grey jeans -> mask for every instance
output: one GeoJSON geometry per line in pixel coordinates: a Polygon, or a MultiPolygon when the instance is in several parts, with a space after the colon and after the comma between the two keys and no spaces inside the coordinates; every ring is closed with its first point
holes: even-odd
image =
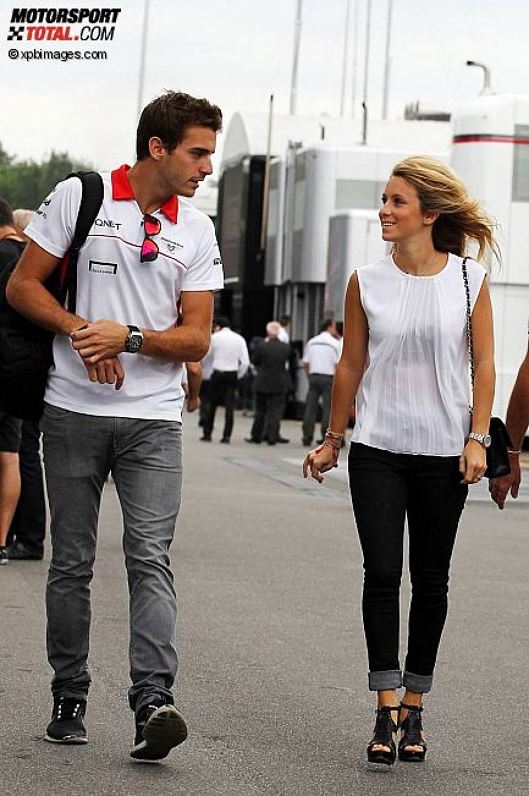
{"type": "Polygon", "coordinates": [[[181,459],[182,447],[181,424],[177,422],[84,415],[47,405],[41,422],[46,480],[50,505],[52,554],[46,593],[48,659],[54,671],[52,690],[54,695],[85,698],[90,684],[88,659],[91,612],[90,589],[96,550],[98,517],[102,490],[108,474],[112,472],[123,515],[123,545],[130,597],[130,669],[132,685],[129,691],[129,705],[138,711],[156,695],[173,702],[171,691],[178,667],[175,644],[176,598],[168,553],[180,504],[182,473],[181,459]]]}
{"type": "Polygon", "coordinates": [[[308,376],[309,386],[306,398],[306,402],[304,416],[302,426],[302,434],[304,442],[308,444],[312,441],[320,397],[322,398],[321,436],[324,437],[329,424],[330,411],[333,376],[324,374],[314,373],[308,376]]]}

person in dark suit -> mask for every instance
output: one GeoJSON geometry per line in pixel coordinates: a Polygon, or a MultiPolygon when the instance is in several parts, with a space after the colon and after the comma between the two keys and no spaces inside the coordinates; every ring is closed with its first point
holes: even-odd
{"type": "Polygon", "coordinates": [[[278,339],[281,327],[279,323],[272,321],[267,324],[266,331],[267,337],[255,350],[252,357],[252,361],[257,370],[254,384],[256,399],[254,420],[251,431],[251,437],[246,439],[247,442],[259,444],[265,438],[269,445],[274,445],[279,442],[284,443],[290,441],[280,436],[280,424],[283,413],[285,397],[291,385],[289,373],[287,369],[290,355],[290,346],[278,339]]]}

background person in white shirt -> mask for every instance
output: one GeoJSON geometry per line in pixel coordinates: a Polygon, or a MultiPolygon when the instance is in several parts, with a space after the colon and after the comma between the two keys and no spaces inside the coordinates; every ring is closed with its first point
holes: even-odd
{"type": "Polygon", "coordinates": [[[221,443],[229,444],[233,428],[235,402],[238,381],[244,376],[249,366],[249,356],[246,342],[242,336],[231,330],[229,318],[222,316],[216,319],[219,330],[212,335],[210,349],[212,373],[210,383],[210,399],[208,412],[204,423],[202,441],[211,441],[217,407],[223,403],[225,407],[225,417],[224,428],[221,443]]]}
{"type": "Polygon", "coordinates": [[[288,344],[290,343],[290,338],[291,316],[288,314],[283,314],[279,320],[280,329],[279,330],[278,337],[279,341],[288,344]]]}
{"type": "Polygon", "coordinates": [[[331,401],[332,382],[341,351],[340,343],[338,339],[334,319],[325,319],[320,326],[320,333],[309,340],[306,345],[303,357],[304,370],[307,374],[309,383],[302,426],[303,445],[310,445],[313,438],[320,398],[322,402],[321,429],[322,439],[328,426],[331,401]]]}
{"type": "Polygon", "coordinates": [[[492,311],[485,270],[473,259],[466,262],[474,344],[475,381],[472,416],[469,411],[469,357],[467,335],[467,295],[462,262],[469,240],[478,243],[480,259],[488,248],[496,252],[491,222],[448,166],[430,158],[412,157],[396,165],[385,187],[380,214],[383,239],[392,244],[392,254],[352,273],[345,300],[344,347],[334,381],[330,427],[323,445],[306,456],[303,471],[318,480],[337,463],[351,403],[356,395],[357,415],[349,457],[349,479],[353,506],[364,557],[363,615],[369,662],[369,689],[379,693],[374,735],[368,746],[368,760],[387,764],[395,762],[397,723],[400,718],[399,759],[423,761],[426,753],[421,718],[423,694],[431,690],[437,653],[446,616],[450,559],[469,484],[481,480],[486,468],[486,449],[495,382],[492,311]],[[399,598],[403,559],[403,535],[406,516],[408,521],[410,572],[412,588],[405,667],[403,672],[399,660],[399,598]],[[406,688],[399,710],[396,688],[406,688]]]}

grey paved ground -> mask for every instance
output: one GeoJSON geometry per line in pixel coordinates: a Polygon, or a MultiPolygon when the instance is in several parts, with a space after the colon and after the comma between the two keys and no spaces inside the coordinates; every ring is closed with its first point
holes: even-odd
{"type": "Polygon", "coordinates": [[[370,770],[363,759],[373,720],[373,702],[366,689],[365,656],[360,617],[361,564],[343,474],[338,470],[322,487],[299,480],[299,423],[285,423],[282,432],[293,439],[289,446],[248,446],[242,441],[250,422],[238,415],[232,445],[200,444],[193,416],[187,421],[185,499],[173,552],[180,600],[179,646],[182,664],[176,699],[189,720],[190,737],[163,765],[143,766],[128,761],[133,722],[125,701],[127,678],[127,603],[120,547],[120,518],[113,486],[107,488],[104,500],[95,583],[91,662],[94,679],[88,711],[89,745],[83,748],[60,748],[41,741],[49,713],[48,671],[43,652],[44,631],[43,598],[46,562],[11,563],[0,571],[0,733],[1,743],[0,794],[21,794],[295,794],[529,794],[527,661],[528,657],[529,529],[527,497],[501,514],[476,494],[466,508],[453,568],[450,615],[440,654],[435,690],[428,699],[426,718],[431,750],[424,766],[399,764],[382,772],[370,770]]]}

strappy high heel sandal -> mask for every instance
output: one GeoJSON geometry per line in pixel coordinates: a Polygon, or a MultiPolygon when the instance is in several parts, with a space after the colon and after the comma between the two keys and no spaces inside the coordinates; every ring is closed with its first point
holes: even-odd
{"type": "Polygon", "coordinates": [[[396,747],[394,737],[398,730],[397,724],[393,720],[391,716],[392,711],[399,711],[399,707],[391,706],[381,706],[376,711],[376,719],[373,737],[367,748],[367,756],[369,762],[390,765],[394,763],[396,758],[396,747]],[[389,747],[386,749],[374,749],[375,746],[380,746],[389,747]]]}
{"type": "Polygon", "coordinates": [[[425,758],[427,750],[427,745],[422,735],[422,719],[421,714],[423,710],[423,706],[418,706],[402,703],[400,707],[409,711],[407,716],[400,724],[400,730],[405,733],[400,739],[398,747],[398,756],[400,761],[409,762],[422,762],[425,758]],[[408,749],[411,745],[421,747],[421,751],[408,749]]]}

